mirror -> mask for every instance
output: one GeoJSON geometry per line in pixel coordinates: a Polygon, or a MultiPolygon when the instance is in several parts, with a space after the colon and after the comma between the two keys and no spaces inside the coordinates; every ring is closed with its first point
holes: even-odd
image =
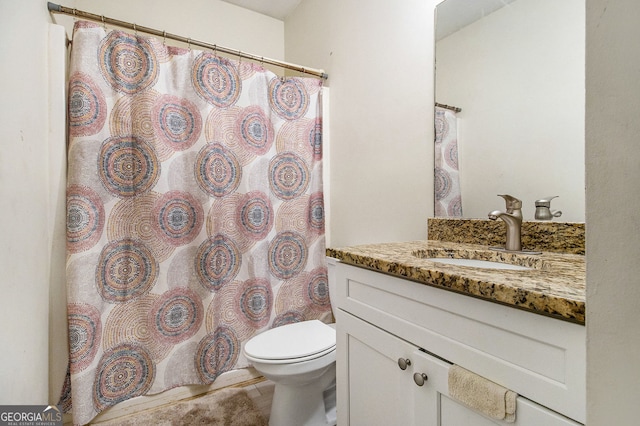
{"type": "MultiPolygon", "coordinates": [[[[504,201],[496,194],[510,194],[522,200],[524,220],[534,220],[535,200],[555,196],[550,208],[564,212],[556,221],[569,222],[585,222],[585,204],[584,118],[585,114],[585,0],[445,0],[436,7],[435,90],[436,102],[461,108],[453,125],[457,127],[457,157],[462,213],[465,218],[486,218],[489,211],[505,208],[504,201]]],[[[436,190],[443,190],[436,172],[436,190]]]]}

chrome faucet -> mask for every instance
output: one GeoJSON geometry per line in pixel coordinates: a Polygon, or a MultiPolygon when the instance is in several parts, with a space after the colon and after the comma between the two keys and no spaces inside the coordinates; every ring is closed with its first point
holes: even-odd
{"type": "Polygon", "coordinates": [[[492,220],[502,219],[505,223],[507,228],[505,249],[508,251],[522,251],[521,238],[522,214],[521,210],[522,206],[521,200],[509,195],[499,195],[498,196],[503,197],[506,202],[506,212],[496,210],[489,213],[488,218],[492,220]]]}

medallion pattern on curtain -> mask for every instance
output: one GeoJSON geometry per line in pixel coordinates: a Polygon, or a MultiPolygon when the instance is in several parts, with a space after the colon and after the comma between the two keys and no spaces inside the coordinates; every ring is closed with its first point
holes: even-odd
{"type": "Polygon", "coordinates": [[[75,23],[69,81],[69,162],[67,196],[68,312],[70,343],[69,376],[63,392],[63,406],[73,410],[74,424],[85,424],[106,408],[135,396],[158,393],[183,384],[210,384],[223,372],[249,366],[241,351],[244,341],[269,328],[308,319],[330,320],[324,236],[324,211],[322,186],[321,81],[309,78],[281,78],[256,64],[218,57],[215,53],[165,46],[161,41],[114,30],[107,32],[102,26],[86,22],[75,23]]]}
{"type": "Polygon", "coordinates": [[[462,217],[462,203],[459,176],[458,155],[457,122],[456,114],[452,111],[441,107],[435,107],[435,143],[434,148],[435,162],[434,177],[435,199],[434,212],[436,217],[462,217]]]}

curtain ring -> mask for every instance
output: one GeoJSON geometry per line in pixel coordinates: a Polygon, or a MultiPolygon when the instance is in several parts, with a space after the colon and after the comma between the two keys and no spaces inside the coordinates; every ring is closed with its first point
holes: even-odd
{"type": "Polygon", "coordinates": [[[213,53],[215,58],[216,57],[217,59],[217,44],[214,44],[213,53]]]}
{"type": "Polygon", "coordinates": [[[101,20],[103,24],[103,28],[105,29],[106,32],[107,29],[105,21],[105,19],[104,15],[101,15],[101,20]]]}
{"type": "Polygon", "coordinates": [[[137,27],[135,23],[133,23],[133,28],[135,36],[139,35],[137,33],[137,27]]]}
{"type": "Polygon", "coordinates": [[[239,59],[238,63],[239,67],[240,67],[242,59],[242,51],[238,50],[238,55],[239,59]]]}
{"type": "Polygon", "coordinates": [[[163,30],[163,45],[166,45],[166,32],[167,31],[163,30]]]}
{"type": "Polygon", "coordinates": [[[191,51],[191,38],[188,38],[188,50],[191,51]]]}

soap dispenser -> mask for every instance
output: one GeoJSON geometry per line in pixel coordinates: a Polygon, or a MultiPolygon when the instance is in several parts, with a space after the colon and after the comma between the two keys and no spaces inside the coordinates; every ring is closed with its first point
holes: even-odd
{"type": "Polygon", "coordinates": [[[556,210],[550,210],[550,204],[552,199],[559,196],[550,196],[552,197],[547,197],[535,201],[535,206],[536,208],[534,216],[536,220],[551,220],[555,217],[559,217],[562,215],[562,211],[556,210]]]}

